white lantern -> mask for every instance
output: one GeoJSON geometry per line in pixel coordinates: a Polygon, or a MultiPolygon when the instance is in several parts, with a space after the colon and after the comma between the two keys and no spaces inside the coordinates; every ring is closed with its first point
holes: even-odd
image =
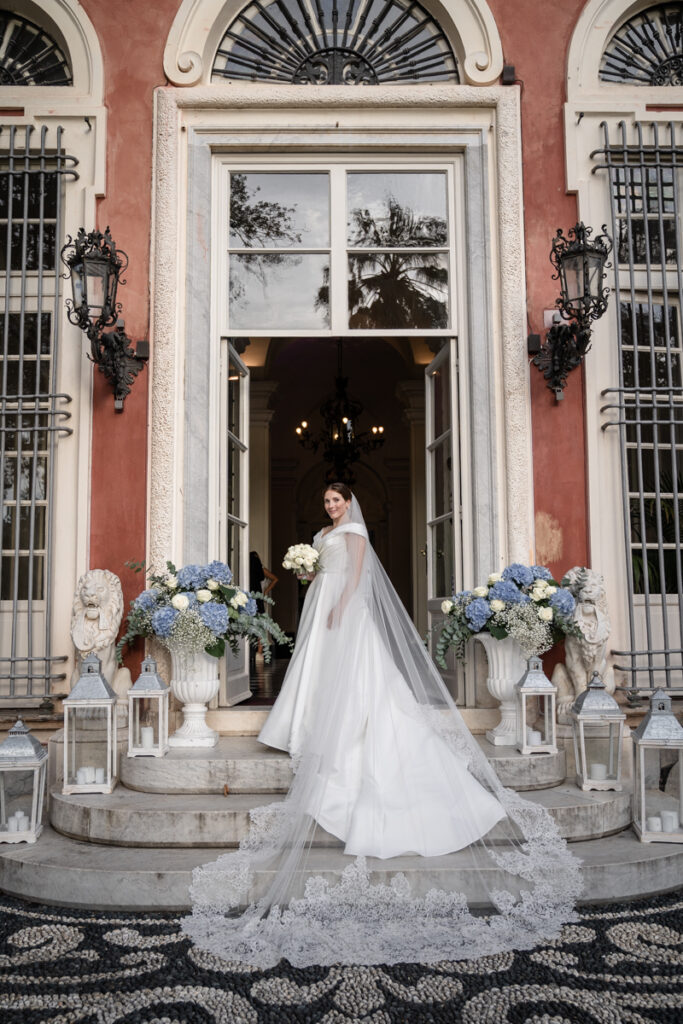
{"type": "Polygon", "coordinates": [[[576,785],[583,790],[620,791],[622,787],[622,745],[625,716],[617,702],[607,691],[598,673],[594,672],[586,690],[579,695],[571,708],[576,769],[576,785]]]}
{"type": "Polygon", "coordinates": [[[533,657],[528,660],[527,671],[516,685],[517,705],[517,748],[522,754],[547,753],[557,753],[556,738],[556,723],[555,706],[557,689],[544,674],[541,658],[533,657]],[[535,724],[529,723],[531,718],[535,724]]]}
{"type": "Polygon", "coordinates": [[[25,842],[34,844],[42,831],[42,821],[48,752],[32,734],[20,719],[9,732],[8,737],[0,746],[0,842],[11,843],[25,842]]]}
{"type": "Polygon", "coordinates": [[[633,828],[643,842],[660,842],[683,843],[683,729],[672,712],[670,697],[661,689],[652,694],[650,710],[633,733],[634,761],[633,828]],[[670,787],[670,794],[665,791],[671,772],[676,772],[678,785],[670,787]]]}
{"type": "Polygon", "coordinates": [[[64,699],[64,764],[63,793],[110,793],[117,784],[117,723],[116,708],[117,696],[101,673],[101,661],[95,654],[89,654],[82,662],[80,677],[68,697],[64,699]]]}
{"type": "Polygon", "coordinates": [[[168,752],[168,722],[170,690],[157,673],[157,664],[153,658],[145,658],[142,664],[142,673],[128,692],[128,757],[148,756],[161,757],[168,752]]]}

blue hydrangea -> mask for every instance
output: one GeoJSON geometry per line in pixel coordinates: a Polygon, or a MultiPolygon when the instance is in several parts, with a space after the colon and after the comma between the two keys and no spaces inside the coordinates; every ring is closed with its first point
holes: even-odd
{"type": "Polygon", "coordinates": [[[258,608],[256,600],[251,597],[247,602],[242,608],[241,611],[243,614],[254,615],[258,613],[258,608]]]}
{"type": "Polygon", "coordinates": [[[226,633],[228,626],[229,616],[227,607],[222,604],[211,602],[200,605],[199,614],[204,625],[216,636],[220,636],[226,633]]]}
{"type": "Polygon", "coordinates": [[[155,589],[147,589],[140,594],[135,600],[134,603],[135,607],[144,611],[149,612],[153,611],[156,607],[159,595],[159,592],[155,589]]]}
{"type": "Polygon", "coordinates": [[[531,567],[531,572],[533,575],[534,579],[541,579],[547,581],[549,581],[553,579],[551,572],[547,568],[539,565],[535,565],[531,567]]]}
{"type": "Polygon", "coordinates": [[[233,576],[232,572],[227,564],[219,561],[213,561],[205,566],[203,571],[207,579],[213,579],[224,585],[228,585],[232,582],[233,576]]]}
{"type": "Polygon", "coordinates": [[[196,595],[193,591],[182,591],[181,594],[188,599],[189,603],[189,607],[192,607],[198,603],[196,595]]]}
{"type": "Polygon", "coordinates": [[[513,563],[504,569],[502,573],[502,581],[512,581],[521,586],[527,586],[533,583],[534,574],[531,568],[519,563],[513,563]]]}
{"type": "Polygon", "coordinates": [[[475,632],[481,631],[492,614],[489,602],[483,598],[476,598],[467,605],[465,613],[470,628],[475,632]]]}
{"type": "Polygon", "coordinates": [[[560,589],[550,597],[550,604],[557,613],[564,617],[569,617],[573,614],[575,607],[575,600],[572,594],[567,589],[560,589]]]}
{"type": "Polygon", "coordinates": [[[156,635],[166,639],[170,634],[176,619],[179,614],[177,610],[169,606],[167,606],[157,610],[152,617],[152,627],[156,635]]]}
{"type": "Polygon", "coordinates": [[[194,590],[205,587],[207,578],[203,567],[193,564],[189,564],[178,571],[177,576],[179,587],[185,590],[191,589],[194,590]]]}
{"type": "Polygon", "coordinates": [[[496,600],[501,600],[507,603],[512,604],[525,603],[529,601],[528,595],[523,594],[513,582],[509,580],[502,580],[497,582],[490,588],[488,596],[489,601],[496,600]]]}

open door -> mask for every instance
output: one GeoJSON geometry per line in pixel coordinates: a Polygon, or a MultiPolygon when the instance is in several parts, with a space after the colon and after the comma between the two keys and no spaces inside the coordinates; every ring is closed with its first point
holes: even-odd
{"type": "MultiPolygon", "coordinates": [[[[459,453],[460,448],[457,339],[450,338],[425,370],[426,402],[426,488],[428,610],[428,624],[431,650],[436,646],[436,634],[431,631],[443,618],[441,603],[462,587],[462,504],[460,490],[461,479],[459,453]]],[[[460,703],[464,702],[462,674],[451,652],[448,659],[448,670],[442,674],[450,693],[460,703]]]]}
{"type": "MultiPolygon", "coordinates": [[[[232,570],[234,580],[245,589],[249,590],[249,529],[248,520],[249,498],[249,372],[232,343],[224,341],[221,363],[225,446],[227,461],[221,483],[221,508],[225,510],[223,531],[227,562],[232,570]]],[[[224,666],[220,702],[224,706],[231,706],[249,698],[251,694],[249,683],[249,652],[247,644],[243,642],[238,653],[227,652],[224,666]]]]}

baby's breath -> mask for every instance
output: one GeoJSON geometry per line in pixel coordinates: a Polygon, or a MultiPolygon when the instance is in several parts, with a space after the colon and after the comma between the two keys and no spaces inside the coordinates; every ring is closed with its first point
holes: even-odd
{"type": "Polygon", "coordinates": [[[168,638],[159,638],[161,643],[169,649],[189,653],[196,653],[204,650],[214,642],[215,638],[209,629],[204,625],[196,611],[190,609],[177,616],[168,638]]]}

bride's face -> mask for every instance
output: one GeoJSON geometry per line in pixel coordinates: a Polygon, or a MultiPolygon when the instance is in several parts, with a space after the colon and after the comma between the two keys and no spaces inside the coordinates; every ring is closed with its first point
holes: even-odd
{"type": "Polygon", "coordinates": [[[333,524],[336,524],[350,506],[350,501],[346,501],[341,494],[333,490],[328,490],[324,496],[324,507],[333,524]]]}

